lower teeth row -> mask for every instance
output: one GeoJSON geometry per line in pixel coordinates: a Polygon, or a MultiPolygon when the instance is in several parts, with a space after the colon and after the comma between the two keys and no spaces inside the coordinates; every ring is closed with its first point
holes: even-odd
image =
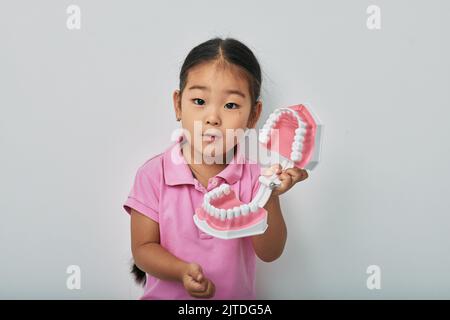
{"type": "Polygon", "coordinates": [[[249,205],[245,204],[238,207],[235,207],[231,209],[216,208],[210,204],[206,204],[206,206],[204,206],[205,211],[207,211],[210,215],[222,220],[236,218],[242,215],[242,216],[246,216],[250,213],[254,213],[258,212],[259,208],[256,203],[250,203],[249,205]]]}
{"type": "Polygon", "coordinates": [[[250,213],[258,212],[259,208],[255,201],[248,204],[244,204],[238,207],[238,206],[229,209],[217,208],[210,204],[210,200],[220,197],[224,194],[230,194],[230,186],[224,183],[223,185],[206,194],[203,206],[206,212],[210,215],[222,220],[236,218],[242,215],[246,216],[250,213]]]}

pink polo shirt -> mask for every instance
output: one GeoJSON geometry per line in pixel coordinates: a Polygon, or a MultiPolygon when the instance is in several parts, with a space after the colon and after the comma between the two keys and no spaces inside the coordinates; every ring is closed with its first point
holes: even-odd
{"type": "MultiPolygon", "coordinates": [[[[254,163],[242,162],[242,158],[234,157],[224,170],[209,180],[206,190],[194,177],[181,152],[181,141],[170,146],[166,151],[153,157],[145,162],[137,171],[132,189],[123,207],[129,214],[133,208],[160,224],[160,245],[179,258],[187,262],[196,262],[201,266],[206,277],[212,280],[216,287],[215,296],[211,299],[256,299],[255,292],[255,269],[256,257],[250,237],[227,240],[216,238],[205,233],[198,229],[193,220],[194,210],[202,204],[204,194],[223,183],[229,184],[241,201],[248,203],[253,199],[259,186],[260,165],[254,163]]],[[[198,299],[189,295],[181,282],[162,280],[147,274],[147,280],[142,299],[198,299]]]]}

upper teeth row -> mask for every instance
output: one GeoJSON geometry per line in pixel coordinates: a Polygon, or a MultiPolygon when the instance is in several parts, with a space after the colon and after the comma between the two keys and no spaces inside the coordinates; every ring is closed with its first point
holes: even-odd
{"type": "Polygon", "coordinates": [[[256,202],[252,202],[238,206],[229,209],[217,208],[210,204],[211,200],[218,198],[225,194],[229,194],[231,189],[229,185],[223,183],[221,186],[207,193],[204,198],[203,208],[208,212],[210,216],[213,216],[221,220],[230,219],[241,216],[241,215],[245,216],[252,212],[258,212],[259,208],[256,202]]]}
{"type": "Polygon", "coordinates": [[[281,108],[274,111],[268,118],[260,132],[259,136],[259,140],[263,143],[267,143],[269,140],[271,131],[281,116],[290,113],[297,119],[298,125],[299,127],[295,130],[294,141],[292,144],[290,157],[292,161],[300,161],[302,158],[302,152],[304,143],[305,135],[307,131],[306,128],[308,127],[307,123],[300,118],[295,111],[287,108],[281,108]]]}

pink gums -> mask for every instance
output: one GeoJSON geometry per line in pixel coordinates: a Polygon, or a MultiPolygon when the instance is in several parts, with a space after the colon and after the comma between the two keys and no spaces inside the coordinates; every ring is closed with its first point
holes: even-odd
{"type": "MultiPolygon", "coordinates": [[[[196,213],[199,219],[206,220],[209,225],[214,228],[218,230],[237,230],[252,226],[257,223],[261,220],[266,216],[267,212],[264,208],[259,208],[257,212],[250,212],[245,216],[241,215],[232,219],[225,218],[223,221],[219,218],[212,216],[201,207],[196,209],[196,213]]],[[[222,197],[211,200],[210,204],[219,209],[231,209],[237,206],[243,205],[244,203],[238,200],[235,195],[234,191],[231,190],[228,195],[223,195],[222,197]]]]}
{"type": "MultiPolygon", "coordinates": [[[[264,144],[267,149],[277,152],[287,159],[290,159],[290,155],[292,151],[292,143],[294,142],[295,130],[299,127],[296,118],[289,113],[281,116],[273,129],[279,129],[277,130],[272,130],[270,134],[270,138],[268,142],[264,144]],[[276,145],[278,141],[280,145],[276,145]]],[[[303,141],[302,158],[300,161],[295,162],[295,166],[299,168],[304,168],[311,158],[314,147],[314,143],[317,125],[309,112],[302,104],[293,106],[288,108],[295,110],[297,114],[307,125],[304,142],[303,141]]]]}

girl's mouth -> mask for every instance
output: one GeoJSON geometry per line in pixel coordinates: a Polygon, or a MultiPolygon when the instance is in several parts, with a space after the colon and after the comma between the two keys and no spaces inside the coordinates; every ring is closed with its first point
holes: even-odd
{"type": "Polygon", "coordinates": [[[215,135],[211,135],[205,134],[207,135],[203,135],[203,141],[210,142],[214,142],[221,138],[220,137],[215,135]]]}
{"type": "Polygon", "coordinates": [[[211,133],[206,133],[202,135],[203,141],[209,142],[210,143],[215,142],[221,138],[221,136],[217,134],[211,133]]]}

